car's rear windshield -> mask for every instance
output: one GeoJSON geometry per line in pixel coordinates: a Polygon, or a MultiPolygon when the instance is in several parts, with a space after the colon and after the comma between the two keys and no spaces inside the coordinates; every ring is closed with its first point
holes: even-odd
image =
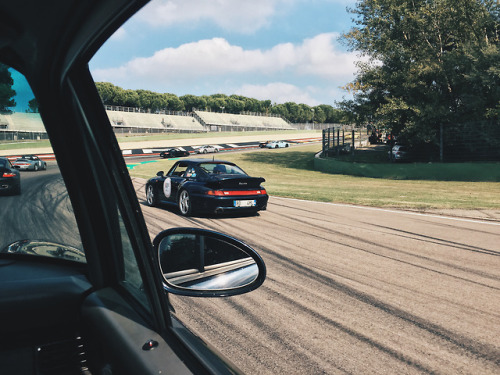
{"type": "Polygon", "coordinates": [[[246,173],[238,167],[234,165],[221,163],[203,163],[199,165],[199,167],[209,174],[229,174],[242,175],[246,175],[246,173]]]}

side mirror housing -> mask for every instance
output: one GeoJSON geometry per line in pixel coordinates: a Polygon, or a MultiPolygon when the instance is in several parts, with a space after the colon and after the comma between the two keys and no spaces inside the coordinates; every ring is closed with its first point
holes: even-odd
{"type": "Polygon", "coordinates": [[[257,252],[241,241],[224,234],[203,229],[195,228],[175,228],[163,231],[154,239],[153,244],[158,263],[164,282],[164,288],[167,292],[180,295],[206,297],[221,297],[242,294],[256,289],[264,282],[266,275],[266,268],[263,260],[257,252]]]}
{"type": "Polygon", "coordinates": [[[156,176],[161,177],[165,176],[164,175],[164,171],[160,171],[158,172],[157,172],[156,176]]]}

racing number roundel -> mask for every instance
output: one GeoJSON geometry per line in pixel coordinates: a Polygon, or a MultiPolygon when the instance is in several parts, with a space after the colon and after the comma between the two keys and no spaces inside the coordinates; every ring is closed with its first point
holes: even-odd
{"type": "Polygon", "coordinates": [[[166,198],[169,198],[171,195],[171,180],[170,178],[166,178],[164,181],[163,187],[163,191],[166,198]]]}

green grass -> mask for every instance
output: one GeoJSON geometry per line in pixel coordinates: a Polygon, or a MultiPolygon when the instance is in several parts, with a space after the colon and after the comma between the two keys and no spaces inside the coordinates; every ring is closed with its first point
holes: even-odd
{"type": "Polygon", "coordinates": [[[49,140],[41,140],[39,141],[24,141],[14,142],[12,141],[0,142],[0,149],[3,150],[16,150],[21,149],[42,148],[46,148],[51,147],[49,140]]]}
{"type": "MultiPolygon", "coordinates": [[[[319,144],[294,148],[253,152],[217,154],[217,158],[234,162],[252,176],[263,176],[266,180],[264,185],[270,195],[317,201],[342,203],[381,207],[390,207],[410,209],[500,209],[500,183],[490,182],[466,182],[398,180],[359,177],[319,172],[314,170],[314,154],[322,149],[319,144]]],[[[134,177],[150,178],[160,170],[167,171],[175,161],[163,160],[157,162],[136,166],[129,172],[134,177]]]]}

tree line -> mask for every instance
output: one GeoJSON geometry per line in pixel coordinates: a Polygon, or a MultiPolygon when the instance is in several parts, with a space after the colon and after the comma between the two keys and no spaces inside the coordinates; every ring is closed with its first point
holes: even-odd
{"type": "Polygon", "coordinates": [[[465,123],[471,128],[478,123],[490,122],[492,130],[488,140],[500,141],[500,52],[499,48],[500,8],[498,0],[361,0],[350,10],[355,26],[343,36],[343,40],[352,51],[357,51],[366,57],[366,62],[359,64],[356,79],[344,87],[353,93],[353,99],[344,101],[339,104],[355,123],[371,123],[392,133],[406,142],[415,145],[438,145],[443,129],[449,132],[463,132],[465,123]]]}
{"type": "Polygon", "coordinates": [[[269,100],[259,100],[239,95],[232,95],[218,94],[197,96],[188,94],[180,97],[170,93],[159,93],[148,90],[138,89],[139,90],[124,89],[108,82],[97,82],[96,86],[103,102],[106,105],[133,107],[149,110],[153,113],[164,110],[171,111],[183,111],[190,112],[195,109],[236,114],[247,112],[278,115],[293,123],[339,123],[347,117],[342,111],[329,105],[309,106],[305,104],[297,104],[293,102],[289,102],[282,104],[274,104],[269,100]]]}

